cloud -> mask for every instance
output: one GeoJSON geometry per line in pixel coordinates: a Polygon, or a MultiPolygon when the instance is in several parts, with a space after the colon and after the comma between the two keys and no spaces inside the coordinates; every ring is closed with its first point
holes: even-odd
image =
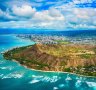
{"type": "Polygon", "coordinates": [[[91,18],[96,15],[96,9],[88,8],[82,8],[84,9],[80,8],[75,8],[73,11],[74,14],[79,18],[87,19],[91,18]],[[89,14],[89,12],[90,12],[90,13],[89,14]]]}
{"type": "MultiPolygon", "coordinates": [[[[12,8],[12,12],[8,14],[15,16],[14,17],[17,19],[15,22],[13,17],[13,20],[10,20],[10,22],[2,22],[0,23],[0,27],[2,27],[7,28],[5,27],[11,28],[9,27],[14,28],[32,28],[36,27],[41,28],[51,28],[56,27],[54,26],[58,24],[56,23],[59,23],[63,21],[64,21],[64,17],[62,13],[58,10],[54,8],[51,8],[47,10],[37,11],[34,7],[34,9],[29,5],[30,6],[26,5],[24,5],[20,7],[16,6],[12,8]],[[26,18],[29,17],[31,18],[26,18]],[[25,8],[26,7],[28,8],[25,8]],[[19,17],[21,18],[18,18],[19,17]]],[[[6,17],[5,14],[4,17],[6,17]]],[[[5,11],[4,13],[6,13],[5,11]]]]}
{"type": "Polygon", "coordinates": [[[83,8],[78,7],[80,8],[78,8],[75,6],[73,2],[69,3],[65,5],[63,4],[59,6],[55,6],[56,9],[60,10],[63,14],[65,18],[65,20],[64,24],[65,22],[68,29],[69,27],[74,29],[74,28],[78,29],[82,29],[80,28],[85,29],[92,29],[90,28],[94,29],[92,28],[96,29],[96,8],[85,8],[87,7],[83,8]]]}
{"type": "Polygon", "coordinates": [[[93,2],[90,0],[74,0],[73,2],[70,0],[62,0],[50,1],[50,0],[45,2],[45,0],[35,0],[34,2],[30,0],[26,1],[27,2],[20,0],[23,2],[17,1],[12,1],[12,6],[10,1],[6,4],[10,4],[5,11],[1,9],[0,10],[0,17],[1,21],[0,23],[0,27],[13,28],[36,28],[57,29],[65,29],[63,30],[70,29],[96,29],[96,8],[90,7],[91,8],[83,7],[85,8],[79,7],[77,7],[77,3],[78,4],[82,3],[80,4],[86,3],[90,1],[91,4],[93,2]],[[7,22],[3,22],[6,18],[7,22]]]}
{"type": "Polygon", "coordinates": [[[13,14],[17,15],[18,16],[25,17],[29,17],[33,15],[36,11],[36,9],[31,7],[32,6],[26,5],[22,5],[21,7],[15,6],[13,6],[12,10],[13,14]]]}
{"type": "Polygon", "coordinates": [[[4,13],[0,8],[0,16],[3,16],[4,14],[4,13]]]}
{"type": "Polygon", "coordinates": [[[33,19],[39,21],[43,21],[47,22],[54,21],[60,21],[64,20],[64,17],[60,11],[54,8],[50,8],[49,10],[45,10],[38,12],[35,13],[33,19]]]}
{"type": "Polygon", "coordinates": [[[15,19],[15,17],[11,15],[10,14],[8,8],[6,11],[2,11],[0,8],[0,16],[1,20],[6,20],[4,21],[8,20],[6,21],[10,20],[9,21],[13,19],[15,19]]]}
{"type": "Polygon", "coordinates": [[[75,0],[73,1],[75,4],[84,3],[92,3],[96,1],[94,0],[75,0]]]}
{"type": "Polygon", "coordinates": [[[62,21],[63,20],[63,16],[61,12],[58,10],[54,8],[51,8],[48,10],[50,15],[53,17],[62,17],[62,21]]]}

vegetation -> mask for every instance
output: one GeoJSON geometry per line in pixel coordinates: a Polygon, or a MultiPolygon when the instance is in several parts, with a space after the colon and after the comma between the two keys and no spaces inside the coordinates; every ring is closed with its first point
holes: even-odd
{"type": "Polygon", "coordinates": [[[84,53],[86,54],[81,54],[80,56],[81,58],[90,59],[93,57],[94,57],[96,56],[92,54],[88,54],[84,53]]]}
{"type": "Polygon", "coordinates": [[[68,44],[72,43],[66,40],[55,40],[55,42],[59,43],[57,44],[63,44],[65,45],[68,44]]]}
{"type": "Polygon", "coordinates": [[[83,75],[92,76],[96,76],[96,55],[95,51],[94,51],[96,47],[95,46],[79,45],[69,45],[55,44],[51,44],[53,45],[49,44],[45,45],[41,44],[36,44],[32,46],[21,47],[19,48],[15,48],[11,50],[4,53],[4,57],[9,60],[15,59],[17,61],[21,63],[19,64],[25,65],[30,68],[41,70],[50,71],[59,71],[70,72],[83,75]]]}

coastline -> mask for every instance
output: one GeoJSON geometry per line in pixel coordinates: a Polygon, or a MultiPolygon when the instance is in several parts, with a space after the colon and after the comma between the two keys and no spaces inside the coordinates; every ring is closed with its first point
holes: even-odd
{"type": "Polygon", "coordinates": [[[66,74],[70,74],[79,76],[87,78],[96,78],[95,76],[87,76],[74,73],[70,72],[57,71],[47,71],[34,69],[30,68],[25,65],[19,63],[17,60],[13,59],[12,61],[18,63],[18,64],[23,66],[24,68],[36,71],[47,73],[59,73],[60,74],[61,73],[66,74]]]}
{"type": "MultiPolygon", "coordinates": [[[[20,65],[21,65],[26,68],[32,70],[46,73],[50,73],[50,72],[54,73],[58,73],[61,74],[59,73],[70,74],[75,75],[87,78],[87,77],[92,78],[96,78],[96,76],[90,76],[79,74],[74,73],[70,72],[57,71],[50,71],[40,70],[32,68],[29,67],[23,64],[20,64],[19,61],[18,61],[14,59],[9,60],[17,63],[20,65]]],[[[1,52],[2,55],[7,52],[16,48],[24,47],[26,46],[17,46],[19,47],[14,47],[10,49],[8,49],[5,51],[1,52]]],[[[33,45],[34,45],[34,44],[33,43],[33,45]]],[[[3,58],[4,58],[4,57],[3,56],[3,58]]],[[[6,59],[5,58],[5,60],[6,60],[6,59]]]]}

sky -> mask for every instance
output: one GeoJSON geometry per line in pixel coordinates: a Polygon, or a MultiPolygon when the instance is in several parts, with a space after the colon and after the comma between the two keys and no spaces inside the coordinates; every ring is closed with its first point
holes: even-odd
{"type": "Polygon", "coordinates": [[[96,0],[0,0],[0,28],[14,28],[19,29],[17,28],[32,29],[43,29],[66,30],[91,30],[96,29],[96,0]]]}

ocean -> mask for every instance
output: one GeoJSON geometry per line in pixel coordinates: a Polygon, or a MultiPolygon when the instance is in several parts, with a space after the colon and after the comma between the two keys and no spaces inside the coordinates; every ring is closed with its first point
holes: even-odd
{"type": "Polygon", "coordinates": [[[68,30],[70,31],[66,30],[64,31],[56,30],[58,31],[54,30],[44,30],[46,29],[42,30],[30,29],[25,30],[27,29],[0,29],[0,35],[3,34],[35,34],[39,35],[37,34],[48,35],[55,35],[62,36],[60,35],[68,36],[72,36],[72,37],[76,36],[80,35],[78,36],[83,35],[83,36],[86,35],[91,36],[95,35],[96,37],[96,30],[68,30]]]}
{"type": "MultiPolygon", "coordinates": [[[[92,77],[80,76],[73,74],[66,73],[54,72],[45,72],[33,70],[31,70],[27,68],[22,66],[16,62],[11,61],[9,60],[5,60],[2,55],[1,53],[0,55],[0,90],[96,90],[96,77],[92,77]]],[[[15,33],[12,31],[10,31],[10,33],[6,31],[6,33],[1,33],[0,36],[0,53],[13,48],[16,47],[18,47],[30,45],[34,44],[36,42],[29,41],[31,40],[23,39],[19,38],[14,35],[15,34],[19,34],[19,32],[15,33]]],[[[61,35],[61,34],[69,36],[84,35],[96,35],[96,31],[88,31],[87,33],[82,31],[78,32],[80,31],[74,32],[72,31],[68,33],[64,34],[64,32],[62,31],[60,31],[61,33],[58,33],[59,31],[55,32],[55,35],[57,32],[57,34],[61,35]]],[[[36,32],[38,31],[34,32],[34,33],[41,34],[54,34],[54,33],[54,31],[52,32],[47,31],[36,32]]],[[[26,34],[27,33],[21,32],[22,33],[26,34]]],[[[30,32],[31,33],[34,31],[30,32]]]]}

